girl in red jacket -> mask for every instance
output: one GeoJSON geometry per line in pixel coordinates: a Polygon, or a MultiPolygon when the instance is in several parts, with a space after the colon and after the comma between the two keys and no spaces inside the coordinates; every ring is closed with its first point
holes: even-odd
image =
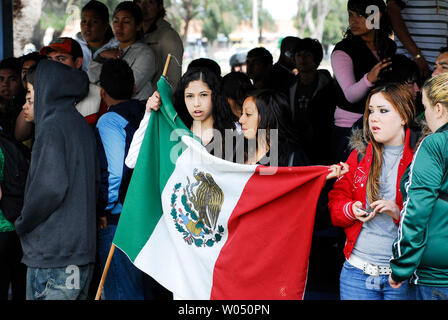
{"type": "Polygon", "coordinates": [[[387,282],[390,271],[389,261],[392,256],[392,244],[397,232],[397,225],[402,204],[402,197],[399,190],[401,176],[412,160],[413,151],[410,145],[410,127],[414,120],[415,109],[412,97],[406,87],[398,84],[388,84],[374,89],[368,97],[364,113],[364,124],[363,135],[353,133],[351,144],[355,147],[348,158],[349,172],[336,181],[333,189],[329,194],[329,206],[332,221],[335,226],[344,228],[347,237],[344,252],[346,259],[340,275],[340,295],[342,300],[379,300],[406,299],[406,285],[400,290],[393,290],[387,282]]]}

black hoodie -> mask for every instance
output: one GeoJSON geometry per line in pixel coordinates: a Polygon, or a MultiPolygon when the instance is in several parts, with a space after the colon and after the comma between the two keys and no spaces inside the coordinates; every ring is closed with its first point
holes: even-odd
{"type": "Polygon", "coordinates": [[[21,215],[15,222],[16,231],[20,237],[24,253],[22,261],[29,267],[40,268],[59,268],[71,265],[83,265],[94,262],[96,246],[96,217],[95,213],[96,199],[96,187],[98,170],[96,154],[96,142],[93,132],[83,117],[75,108],[75,104],[87,95],[89,86],[87,74],[58,62],[44,60],[39,63],[36,71],[34,88],[35,136],[30,167],[25,190],[24,206],[21,215]]]}

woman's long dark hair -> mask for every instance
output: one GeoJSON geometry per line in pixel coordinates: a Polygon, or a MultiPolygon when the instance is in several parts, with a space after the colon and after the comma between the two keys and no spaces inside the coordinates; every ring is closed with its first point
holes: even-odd
{"type": "MultiPolygon", "coordinates": [[[[238,106],[241,111],[243,103],[247,96],[249,92],[253,91],[254,88],[249,77],[245,73],[239,72],[231,72],[222,78],[221,83],[221,87],[222,93],[226,99],[227,98],[233,99],[238,106]]],[[[237,121],[239,120],[235,115],[233,120],[237,121]]]]}
{"type": "Polygon", "coordinates": [[[227,101],[221,92],[220,81],[214,72],[206,68],[191,68],[182,76],[178,83],[174,96],[174,106],[180,118],[188,128],[191,128],[193,124],[193,119],[189,113],[185,101],[184,93],[190,82],[200,80],[207,84],[207,85],[212,92],[211,96],[212,102],[212,106],[213,128],[219,131],[221,135],[223,143],[225,142],[225,129],[235,129],[235,125],[232,119],[234,118],[229,105],[227,101]]]}
{"type": "Polygon", "coordinates": [[[91,0],[83,7],[81,12],[88,10],[94,11],[101,19],[104,23],[108,24],[108,27],[106,31],[105,36],[104,42],[106,43],[110,41],[114,36],[112,29],[109,22],[109,13],[108,9],[106,5],[99,1],[93,0],[91,0]]]}
{"type": "MultiPolygon", "coordinates": [[[[287,97],[282,93],[274,91],[270,89],[261,89],[252,91],[248,95],[248,97],[254,97],[260,119],[258,129],[262,129],[266,130],[266,144],[271,146],[271,137],[270,130],[277,129],[278,131],[278,144],[279,156],[278,163],[288,163],[288,160],[290,152],[301,147],[300,141],[293,132],[292,118],[287,97]]],[[[252,152],[245,147],[245,160],[247,160],[247,152],[252,152]]],[[[257,141],[258,135],[258,131],[257,133],[257,141]]]]}
{"type": "MultiPolygon", "coordinates": [[[[373,5],[378,7],[380,11],[381,15],[379,25],[379,29],[375,29],[375,42],[380,59],[391,56],[395,51],[395,46],[393,42],[389,41],[389,37],[392,33],[392,29],[389,16],[386,10],[386,6],[383,0],[349,0],[347,4],[347,10],[353,11],[360,15],[366,18],[368,17],[366,11],[367,7],[373,5]]],[[[344,34],[344,39],[352,39],[355,37],[349,27],[344,34]]]]}

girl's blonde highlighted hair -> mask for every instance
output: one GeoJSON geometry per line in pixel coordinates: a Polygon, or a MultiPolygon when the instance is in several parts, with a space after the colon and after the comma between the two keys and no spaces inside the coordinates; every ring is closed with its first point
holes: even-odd
{"type": "Polygon", "coordinates": [[[445,108],[448,108],[448,73],[443,73],[432,77],[425,82],[422,88],[422,90],[426,95],[432,107],[434,107],[437,103],[441,103],[445,108]]]}
{"type": "Polygon", "coordinates": [[[363,125],[364,124],[363,132],[365,141],[372,143],[372,162],[368,176],[366,188],[366,192],[369,203],[379,200],[380,188],[379,178],[381,174],[384,144],[376,142],[369,127],[369,109],[371,97],[375,94],[381,93],[387,101],[391,103],[391,104],[405,122],[404,128],[405,132],[413,124],[415,117],[415,106],[413,98],[406,86],[398,83],[388,83],[375,88],[371,91],[367,99],[364,115],[363,125]]]}

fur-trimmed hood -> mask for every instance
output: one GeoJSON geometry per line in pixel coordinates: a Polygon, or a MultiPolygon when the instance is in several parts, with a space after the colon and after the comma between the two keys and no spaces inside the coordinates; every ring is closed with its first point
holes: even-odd
{"type": "Polygon", "coordinates": [[[349,139],[349,146],[350,150],[356,150],[358,153],[365,154],[367,147],[368,143],[369,142],[364,139],[363,133],[363,129],[361,128],[356,128],[352,129],[351,135],[349,139]]]}
{"type": "MultiPolygon", "coordinates": [[[[414,124],[410,128],[410,145],[413,150],[416,150],[424,137],[428,135],[426,131],[427,125],[426,127],[426,122],[422,119],[415,119],[414,124]]],[[[356,150],[360,154],[364,155],[367,149],[368,142],[364,138],[363,131],[363,127],[357,127],[352,129],[351,135],[349,139],[349,143],[348,145],[351,151],[356,150]]]]}

